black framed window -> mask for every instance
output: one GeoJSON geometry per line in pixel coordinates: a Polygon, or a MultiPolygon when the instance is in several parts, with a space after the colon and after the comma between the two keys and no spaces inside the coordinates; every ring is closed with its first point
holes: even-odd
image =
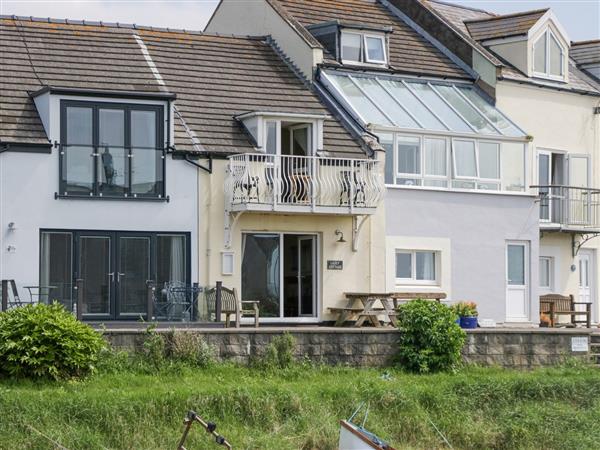
{"type": "Polygon", "coordinates": [[[103,102],[61,101],[61,110],[60,196],[124,198],[165,198],[165,152],[163,134],[163,107],[158,105],[122,104],[103,102]]]}

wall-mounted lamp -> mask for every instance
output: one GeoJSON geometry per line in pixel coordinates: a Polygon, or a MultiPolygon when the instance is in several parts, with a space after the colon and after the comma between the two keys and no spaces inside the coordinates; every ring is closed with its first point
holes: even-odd
{"type": "Polygon", "coordinates": [[[338,229],[335,230],[335,235],[338,236],[339,236],[337,240],[338,243],[344,243],[347,241],[344,239],[344,235],[342,231],[338,229]]]}
{"type": "Polygon", "coordinates": [[[12,245],[8,245],[10,246],[7,246],[7,251],[8,253],[12,253],[16,252],[16,247],[12,245]]]}
{"type": "Polygon", "coordinates": [[[11,231],[15,231],[17,228],[15,222],[9,222],[8,225],[8,230],[11,231]]]}

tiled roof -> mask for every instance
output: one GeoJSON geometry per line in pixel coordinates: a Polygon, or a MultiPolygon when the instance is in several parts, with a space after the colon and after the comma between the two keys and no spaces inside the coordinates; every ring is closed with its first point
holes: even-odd
{"type": "Polygon", "coordinates": [[[276,2],[300,23],[305,26],[335,20],[339,20],[350,23],[361,24],[379,27],[390,26],[393,30],[389,37],[390,56],[390,64],[395,71],[414,74],[456,78],[470,78],[470,76],[406,23],[381,4],[371,0],[268,0],[272,3],[276,2]]]}
{"type": "Polygon", "coordinates": [[[469,32],[474,39],[479,41],[483,40],[508,37],[512,36],[525,35],[549,9],[548,8],[538,10],[497,16],[489,18],[463,20],[469,32]]]}
{"type": "MultiPolygon", "coordinates": [[[[597,82],[592,79],[582,71],[573,63],[569,64],[569,83],[563,83],[547,81],[536,78],[530,78],[517,69],[511,66],[507,61],[503,60],[503,66],[501,70],[501,78],[514,81],[528,83],[551,88],[569,91],[592,93],[596,95],[600,94],[600,90],[597,82]]],[[[541,13],[540,18],[547,10],[534,11],[527,13],[518,13],[517,15],[497,16],[492,13],[488,13],[459,5],[452,4],[448,4],[438,0],[419,0],[433,8],[457,28],[465,30],[469,32],[472,28],[467,29],[468,24],[477,23],[471,21],[481,14],[480,22],[485,23],[494,24],[494,17],[506,18],[512,16],[517,16],[530,14],[534,16],[541,13]],[[484,14],[489,14],[487,20],[484,14]]],[[[466,37],[471,40],[472,45],[476,46],[480,45],[473,35],[467,34],[466,37]]],[[[575,58],[577,53],[573,56],[573,51],[577,47],[573,47],[570,52],[570,57],[575,58]]],[[[486,50],[496,57],[499,56],[487,47],[486,50]]]]}
{"type": "Polygon", "coordinates": [[[460,5],[446,3],[442,1],[432,0],[419,0],[424,4],[437,11],[448,21],[463,32],[469,35],[469,32],[464,22],[465,20],[487,19],[495,17],[495,14],[478,9],[467,7],[460,5]]]}
{"type": "Polygon", "coordinates": [[[575,60],[578,65],[583,65],[596,63],[600,63],[600,39],[598,40],[593,40],[576,42],[572,42],[571,45],[570,56],[575,60]]]}
{"type": "MultiPolygon", "coordinates": [[[[0,86],[0,142],[48,142],[29,94],[45,86],[93,89],[98,90],[160,92],[165,90],[178,96],[175,103],[187,125],[206,151],[217,153],[236,153],[253,150],[252,143],[232,116],[251,111],[267,111],[289,113],[328,114],[327,110],[317,97],[294,74],[264,39],[203,34],[198,32],[169,31],[143,27],[55,22],[1,18],[0,23],[0,68],[2,82],[0,86]],[[145,59],[135,35],[142,39],[166,86],[160,86],[145,59]]],[[[334,118],[324,120],[324,148],[333,153],[362,153],[360,146],[334,118]]],[[[175,145],[178,150],[194,150],[191,139],[180,120],[175,120],[175,145]]]]}

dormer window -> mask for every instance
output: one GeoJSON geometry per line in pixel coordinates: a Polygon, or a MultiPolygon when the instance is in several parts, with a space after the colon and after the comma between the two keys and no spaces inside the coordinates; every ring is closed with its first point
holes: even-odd
{"type": "Polygon", "coordinates": [[[366,33],[362,33],[344,30],[341,34],[341,56],[342,62],[349,63],[366,63],[382,65],[387,64],[385,36],[376,34],[366,33]]]}
{"type": "Polygon", "coordinates": [[[548,29],[535,42],[533,46],[533,67],[534,75],[542,77],[555,79],[564,80],[565,76],[565,66],[567,50],[561,44],[559,40],[553,32],[548,29]]]}
{"type": "Polygon", "coordinates": [[[272,155],[307,156],[313,156],[323,148],[323,122],[327,115],[303,114],[289,114],[273,112],[252,112],[240,115],[236,117],[252,137],[258,151],[272,155]]]}

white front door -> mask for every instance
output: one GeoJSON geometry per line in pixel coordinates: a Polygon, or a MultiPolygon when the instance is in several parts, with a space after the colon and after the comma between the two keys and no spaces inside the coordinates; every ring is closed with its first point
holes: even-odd
{"type": "Polygon", "coordinates": [[[529,320],[529,310],[528,306],[529,302],[529,246],[527,242],[507,242],[506,251],[506,322],[524,322],[529,320]]]}

